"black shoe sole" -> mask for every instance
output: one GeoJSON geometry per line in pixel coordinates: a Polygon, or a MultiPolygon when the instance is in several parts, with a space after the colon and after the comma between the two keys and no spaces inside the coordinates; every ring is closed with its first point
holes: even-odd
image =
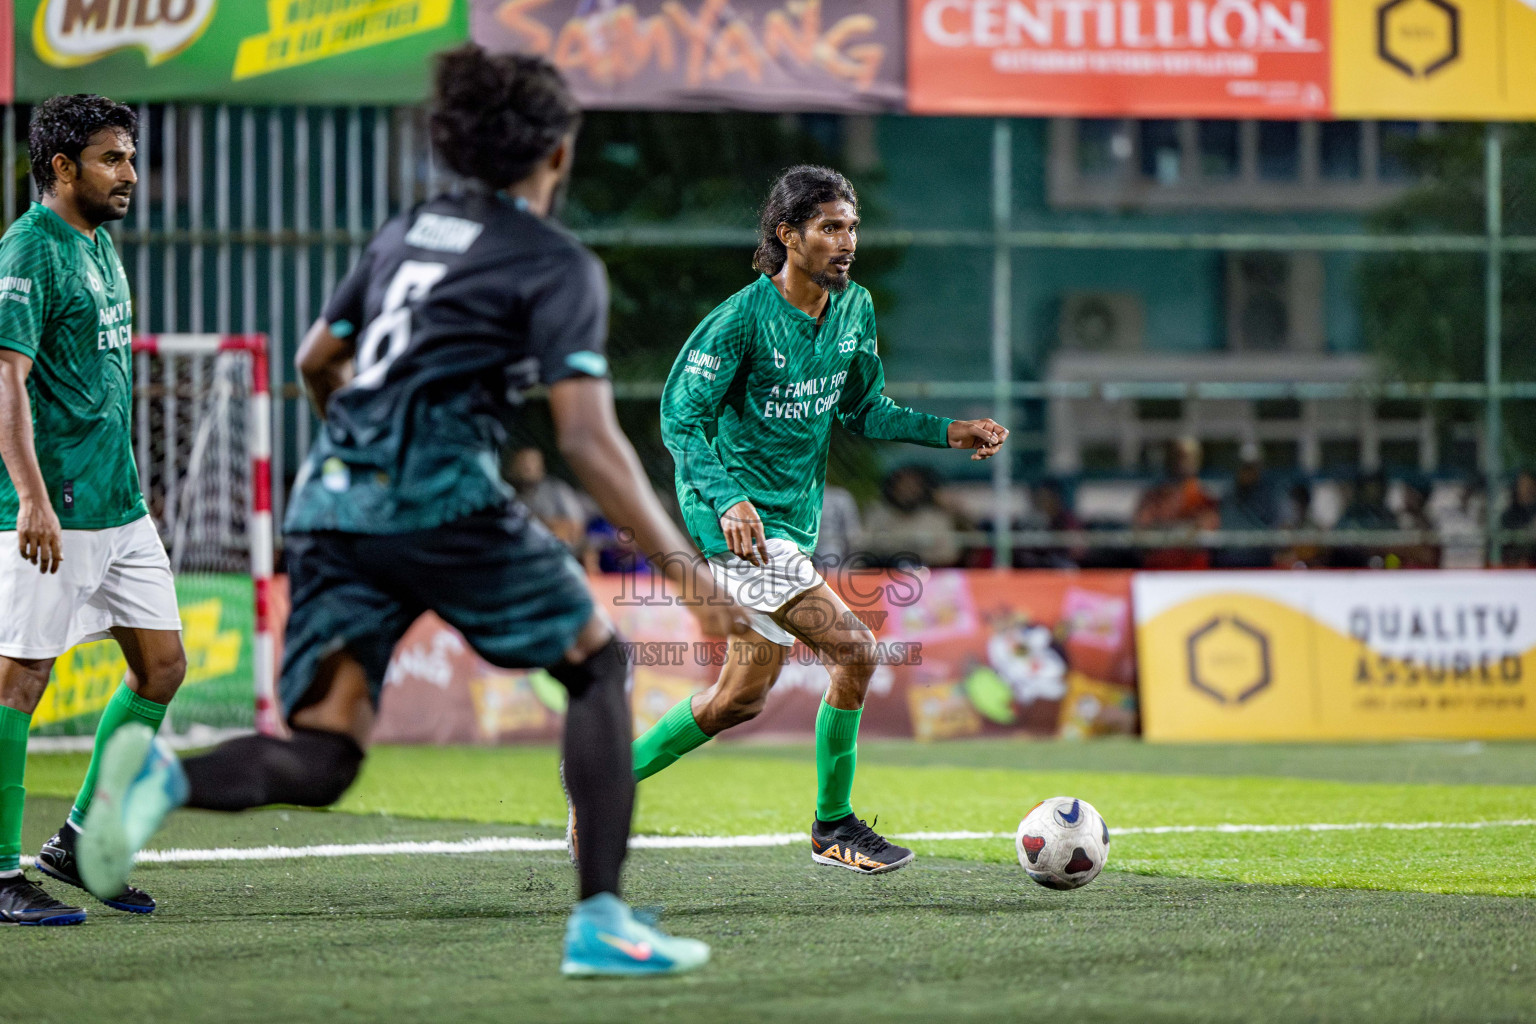
{"type": "MultiPolygon", "coordinates": [[[[37,870],[41,873],[52,879],[87,892],[89,891],[80,881],[66,877],[52,869],[43,861],[39,858],[35,863],[37,870]]],[[[155,910],[156,906],[143,907],[100,898],[93,895],[98,901],[109,908],[123,912],[144,915],[152,914],[155,910]]],[[[80,923],[79,921],[68,921],[69,924],[80,923]]],[[[85,920],[83,912],[80,917],[80,921],[85,920]]]]}

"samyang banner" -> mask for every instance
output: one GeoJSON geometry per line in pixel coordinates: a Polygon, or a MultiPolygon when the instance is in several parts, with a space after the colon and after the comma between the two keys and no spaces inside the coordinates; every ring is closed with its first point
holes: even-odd
{"type": "Polygon", "coordinates": [[[904,97],[904,0],[541,0],[473,0],[472,37],[491,50],[534,54],[548,58],[565,73],[583,104],[591,108],[688,110],[731,109],[778,111],[870,112],[902,109],[904,97]]]}
{"type": "Polygon", "coordinates": [[[1536,738],[1536,572],[1378,572],[1322,573],[1250,572],[1140,573],[1133,583],[1144,736],[1149,740],[1323,740],[1536,738]]]}
{"type": "MultiPolygon", "coordinates": [[[[876,634],[878,666],[870,683],[860,734],[938,740],[990,735],[1087,736],[1134,733],[1137,719],[1129,572],[1037,572],[891,569],[829,573],[829,581],[850,608],[876,634]]],[[[397,645],[385,683],[376,738],[381,743],[494,743],[557,740],[563,727],[564,689],[546,673],[497,669],[480,659],[457,632],[429,614],[420,619],[397,645]]],[[[632,661],[632,709],[636,734],[653,725],[671,706],[714,683],[728,654],[725,642],[702,638],[690,613],[646,573],[592,577],[593,595],[614,621],[632,661]]],[[[757,719],[729,731],[729,738],[769,735],[809,738],[830,677],[813,652],[797,644],[757,719]]]]}
{"type": "Polygon", "coordinates": [[[129,102],[179,100],[218,102],[319,104],[378,104],[419,102],[429,94],[430,55],[467,38],[467,0],[122,0],[16,0],[16,96],[23,101],[36,101],[58,93],[89,90],[129,102]]]}
{"type": "Polygon", "coordinates": [[[1327,117],[1330,107],[1329,0],[923,0],[909,0],[909,107],[914,113],[1254,118],[1327,117]]]}

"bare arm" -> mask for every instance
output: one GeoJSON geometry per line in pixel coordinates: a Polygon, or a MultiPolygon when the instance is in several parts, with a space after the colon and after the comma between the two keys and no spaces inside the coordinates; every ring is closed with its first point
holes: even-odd
{"type": "Polygon", "coordinates": [[[296,359],[296,367],[304,383],[307,394],[317,416],[323,421],[326,416],[326,406],[331,396],[350,381],[352,376],[352,363],[355,347],[351,339],[338,338],[332,331],[330,324],[323,318],[315,321],[301,343],[296,359]]]}
{"type": "Polygon", "coordinates": [[[17,540],[21,555],[45,573],[56,573],[62,561],[62,539],[60,522],[50,503],[36,454],[29,397],[26,388],[26,380],[34,361],[20,352],[4,349],[0,351],[0,456],[18,494],[17,540]]]}
{"type": "Polygon", "coordinates": [[[707,600],[692,608],[707,635],[725,635],[742,632],[747,624],[743,612],[720,591],[702,558],[661,507],[632,446],[617,423],[609,380],[581,376],[564,378],[550,386],[550,404],[560,451],[612,525],[632,532],[637,548],[688,596],[701,595],[707,600]]]}

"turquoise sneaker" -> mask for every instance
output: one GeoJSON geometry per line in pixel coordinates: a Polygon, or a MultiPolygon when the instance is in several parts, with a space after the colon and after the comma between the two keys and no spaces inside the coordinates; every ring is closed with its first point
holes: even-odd
{"type": "Polygon", "coordinates": [[[118,729],[107,743],[92,799],[75,852],[80,876],[89,892],[101,899],[124,891],[135,857],[161,825],[168,813],[186,802],[188,791],[186,776],[173,752],[146,726],[131,723],[118,729]]]}
{"type": "Polygon", "coordinates": [[[603,893],[578,903],[568,920],[561,973],[569,977],[669,975],[693,970],[709,961],[711,947],[700,941],[669,936],[655,927],[638,920],[629,906],[613,894],[603,893]]]}

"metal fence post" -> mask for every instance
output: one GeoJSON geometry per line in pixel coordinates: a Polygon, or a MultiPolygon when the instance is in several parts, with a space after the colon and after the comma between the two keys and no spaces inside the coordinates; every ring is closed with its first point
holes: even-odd
{"type": "MultiPolygon", "coordinates": [[[[1012,376],[1012,250],[1009,237],[1012,201],[1012,125],[1010,119],[1000,118],[994,121],[992,144],[992,188],[993,268],[991,326],[991,357],[993,380],[994,419],[1006,428],[1012,422],[1011,407],[1012,376]]],[[[1008,567],[1012,565],[1012,539],[1011,450],[1005,448],[992,462],[993,504],[993,566],[1008,567]]]]}
{"type": "Polygon", "coordinates": [[[1503,467],[1503,436],[1501,398],[1502,270],[1502,136],[1500,126],[1490,123],[1485,130],[1486,263],[1485,274],[1485,383],[1488,390],[1485,399],[1485,466],[1487,481],[1486,511],[1488,535],[1488,564],[1496,567],[1502,560],[1502,543],[1497,532],[1500,522],[1497,498],[1502,485],[1503,467]]]}

